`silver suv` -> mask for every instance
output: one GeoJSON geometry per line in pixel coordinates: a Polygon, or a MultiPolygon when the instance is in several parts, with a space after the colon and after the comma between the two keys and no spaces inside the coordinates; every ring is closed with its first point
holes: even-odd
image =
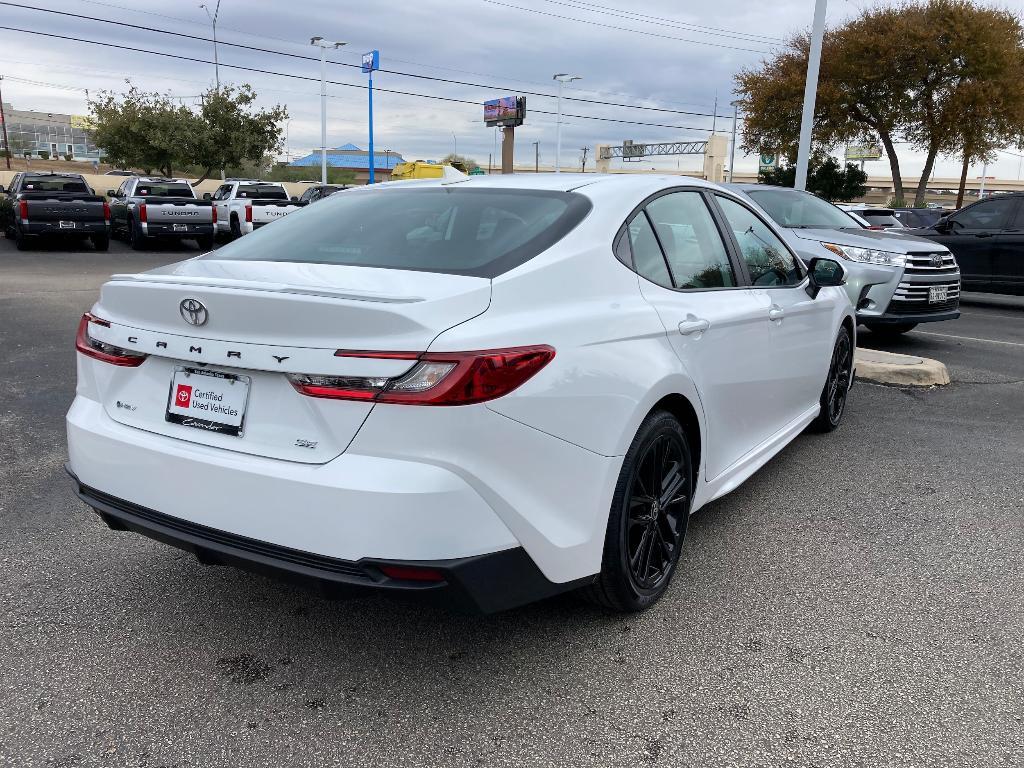
{"type": "Polygon", "coordinates": [[[848,274],[846,287],[856,311],[858,322],[878,334],[894,335],[907,332],[920,323],[955,319],[959,317],[960,271],[953,254],[946,248],[930,240],[896,231],[882,231],[866,229],[837,207],[809,193],[787,188],[753,184],[725,185],[742,194],[759,207],[782,229],[790,246],[806,261],[815,257],[842,258],[848,274]]]}

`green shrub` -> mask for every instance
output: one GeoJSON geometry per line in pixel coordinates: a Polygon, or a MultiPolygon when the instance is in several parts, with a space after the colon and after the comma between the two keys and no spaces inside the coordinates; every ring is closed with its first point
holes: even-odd
{"type": "Polygon", "coordinates": [[[65,153],[63,156],[64,160],[69,162],[73,160],[73,154],[71,153],[65,153]]]}
{"type": "Polygon", "coordinates": [[[48,160],[50,158],[50,154],[49,152],[44,150],[45,151],[39,151],[39,157],[44,160],[48,160]]]}

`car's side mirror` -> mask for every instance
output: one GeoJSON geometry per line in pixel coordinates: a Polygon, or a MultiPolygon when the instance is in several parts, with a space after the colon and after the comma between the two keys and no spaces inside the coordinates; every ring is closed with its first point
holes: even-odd
{"type": "Polygon", "coordinates": [[[207,192],[202,194],[202,199],[205,201],[209,201],[213,198],[212,197],[211,193],[207,192]]]}
{"type": "Polygon", "coordinates": [[[299,198],[296,196],[291,196],[290,200],[292,201],[290,202],[298,202],[299,198]]]}
{"type": "Polygon", "coordinates": [[[106,190],[106,195],[111,198],[113,198],[117,197],[117,193],[116,190],[110,189],[106,190]]]}
{"type": "Polygon", "coordinates": [[[821,257],[815,257],[808,264],[808,285],[806,290],[811,299],[815,298],[822,287],[838,287],[846,284],[846,271],[840,263],[832,259],[821,257]]]}

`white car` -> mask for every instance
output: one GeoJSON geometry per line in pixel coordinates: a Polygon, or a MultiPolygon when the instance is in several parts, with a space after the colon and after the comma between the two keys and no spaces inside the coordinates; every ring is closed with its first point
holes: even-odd
{"type": "Polygon", "coordinates": [[[380,184],[335,195],[214,252],[142,274],[114,275],[79,326],[77,395],[67,417],[69,466],[80,496],[113,528],[133,530],[193,552],[205,563],[234,564],[335,588],[355,586],[405,592],[494,611],[581,586],[593,600],[622,611],[646,609],[665,591],[676,566],[689,514],[735,488],[811,424],[827,432],[840,424],[852,378],[855,323],[840,264],[824,257],[803,266],[769,221],[736,195],[709,183],[673,176],[530,175],[380,184]]]}

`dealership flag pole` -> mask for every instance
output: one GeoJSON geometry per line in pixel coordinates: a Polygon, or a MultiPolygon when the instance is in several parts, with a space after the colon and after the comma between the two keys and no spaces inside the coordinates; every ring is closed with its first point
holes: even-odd
{"type": "Polygon", "coordinates": [[[816,95],[825,22],[827,0],[816,0],[806,77],[796,170],[795,188],[799,190],[806,189],[816,95]]]}

